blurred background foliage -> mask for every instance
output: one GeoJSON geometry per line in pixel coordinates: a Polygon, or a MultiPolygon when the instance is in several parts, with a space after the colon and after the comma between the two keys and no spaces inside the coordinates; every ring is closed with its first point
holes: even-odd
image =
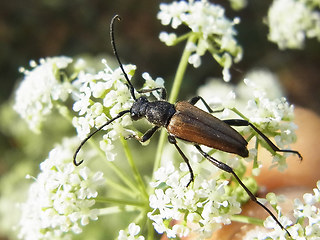
{"type": "MultiPolygon", "coordinates": [[[[121,1],[95,0],[91,1],[81,0],[66,1],[62,0],[11,0],[9,1],[1,1],[0,6],[0,68],[1,74],[0,101],[6,100],[11,94],[16,81],[22,76],[17,70],[19,66],[27,67],[30,59],[37,60],[42,57],[59,55],[76,56],[86,54],[95,56],[108,53],[112,55],[109,36],[109,24],[111,19],[116,13],[122,16],[123,21],[116,26],[116,39],[120,54],[124,62],[136,64],[140,72],[148,71],[153,77],[160,76],[166,80],[167,87],[169,88],[183,48],[183,44],[176,47],[167,47],[157,39],[160,31],[165,29],[156,18],[160,3],[165,1],[134,0],[130,1],[121,1]]],[[[279,51],[276,45],[267,40],[268,28],[263,22],[263,18],[266,14],[271,1],[249,1],[248,7],[238,12],[231,10],[227,0],[216,0],[211,2],[221,4],[226,8],[227,16],[231,19],[235,16],[241,17],[241,23],[237,27],[239,41],[244,49],[244,56],[242,61],[233,68],[233,81],[239,81],[246,71],[255,67],[264,67],[278,73],[290,100],[296,104],[308,107],[320,112],[319,92],[320,93],[319,81],[320,43],[313,39],[306,41],[306,46],[304,50],[293,50],[279,51]]],[[[194,94],[194,85],[199,86],[210,76],[220,77],[221,68],[217,65],[212,64],[211,57],[208,53],[200,68],[195,71],[189,67],[186,81],[184,82],[182,98],[187,97],[194,94]]]]}
{"type": "MultiPolygon", "coordinates": [[[[116,25],[116,41],[120,55],[124,63],[131,63],[137,65],[138,69],[134,79],[134,86],[142,86],[141,73],[147,71],[154,78],[159,76],[165,79],[167,87],[169,90],[184,46],[168,47],[159,41],[158,34],[163,30],[171,31],[160,24],[156,17],[160,2],[166,1],[150,0],[113,1],[107,0],[74,0],[70,1],[62,0],[11,0],[0,2],[0,101],[1,105],[0,114],[0,167],[1,183],[0,198],[14,191],[23,199],[18,190],[26,187],[18,179],[28,173],[36,175],[38,171],[38,164],[46,158],[54,143],[60,141],[62,136],[69,136],[74,134],[69,124],[57,114],[50,119],[41,136],[33,134],[27,129],[26,125],[12,110],[13,91],[22,76],[17,69],[21,66],[28,68],[30,59],[37,60],[42,57],[64,55],[74,57],[81,56],[98,57],[112,54],[109,35],[109,24],[112,17],[116,14],[120,15],[124,21],[116,25]],[[25,162],[24,165],[15,166],[15,162],[25,162]],[[31,161],[35,168],[29,166],[31,161]]],[[[232,11],[227,0],[213,1],[226,7],[226,15],[231,19],[236,16],[241,17],[241,22],[236,28],[238,32],[238,38],[244,50],[243,60],[232,68],[232,82],[236,83],[241,80],[246,72],[254,68],[266,68],[278,74],[280,80],[290,102],[313,110],[320,114],[320,83],[319,79],[320,45],[316,40],[307,40],[305,49],[280,51],[276,45],[267,40],[268,28],[263,22],[263,17],[267,15],[267,10],[272,1],[250,1],[246,8],[238,12],[232,11]]],[[[214,64],[209,53],[202,60],[202,65],[197,70],[189,66],[179,99],[187,99],[195,95],[195,89],[204,84],[208,77],[221,77],[221,68],[218,64],[214,64]]],[[[5,222],[12,223],[8,219],[1,219],[1,223],[5,222]]],[[[0,209],[6,206],[2,199],[0,209]]],[[[17,197],[11,194],[13,198],[6,201],[10,201],[17,197]]]]}

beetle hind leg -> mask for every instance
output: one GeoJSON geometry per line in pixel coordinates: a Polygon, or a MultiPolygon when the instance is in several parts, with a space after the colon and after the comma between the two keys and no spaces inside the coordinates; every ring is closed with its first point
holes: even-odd
{"type": "Polygon", "coordinates": [[[195,146],[202,156],[208,160],[214,165],[220,169],[227,172],[232,174],[233,176],[241,186],[247,193],[252,201],[254,202],[263,208],[275,221],[282,229],[286,231],[289,236],[291,237],[291,236],[287,229],[284,227],[283,226],[275,216],[267,207],[260,202],[258,200],[255,196],[246,186],[237,175],[233,170],[231,167],[226,164],[215,159],[205,152],[203,151],[199,145],[195,145],[195,146]]]}
{"type": "Polygon", "coordinates": [[[231,119],[229,120],[224,120],[225,123],[232,126],[249,126],[259,135],[264,139],[267,144],[271,147],[273,151],[278,152],[286,152],[295,154],[297,154],[301,161],[303,159],[301,154],[297,151],[296,150],[280,149],[264,134],[256,127],[253,124],[246,120],[242,119],[231,119]]]}

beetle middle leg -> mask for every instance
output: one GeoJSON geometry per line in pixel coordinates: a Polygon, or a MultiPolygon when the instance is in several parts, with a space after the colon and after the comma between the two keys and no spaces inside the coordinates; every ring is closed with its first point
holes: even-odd
{"type": "Polygon", "coordinates": [[[260,202],[258,200],[255,196],[245,185],[240,179],[230,166],[229,166],[226,164],[215,159],[205,152],[203,151],[199,145],[195,145],[195,146],[202,156],[208,160],[214,165],[220,169],[224,171],[232,174],[233,176],[241,186],[247,193],[252,201],[261,206],[276,222],[282,229],[286,231],[289,236],[291,236],[287,229],[283,227],[283,226],[271,211],[265,206],[260,202]]]}
{"type": "Polygon", "coordinates": [[[242,119],[232,119],[228,120],[222,120],[229,125],[234,126],[250,126],[257,134],[261,136],[272,149],[273,151],[278,152],[286,152],[295,154],[299,156],[300,160],[302,160],[302,156],[301,155],[298,151],[285,149],[280,149],[264,134],[256,127],[253,124],[246,120],[242,119]]]}
{"type": "Polygon", "coordinates": [[[189,160],[185,155],[177,144],[176,138],[174,136],[170,135],[168,135],[168,139],[169,143],[173,144],[176,148],[183,159],[187,165],[190,173],[190,179],[187,185],[186,186],[187,188],[190,184],[190,183],[194,181],[194,176],[193,171],[189,162],[189,160]]]}

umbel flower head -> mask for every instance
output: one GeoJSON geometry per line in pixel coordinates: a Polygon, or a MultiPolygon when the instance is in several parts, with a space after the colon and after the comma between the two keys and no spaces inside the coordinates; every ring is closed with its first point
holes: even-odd
{"type": "Polygon", "coordinates": [[[140,226],[139,226],[134,223],[130,223],[127,231],[123,230],[121,230],[119,231],[118,240],[142,240],[146,239],[144,237],[139,235],[140,231],[140,226]]]}
{"type": "Polygon", "coordinates": [[[300,49],[304,46],[305,38],[317,38],[318,41],[320,41],[320,14],[319,9],[320,5],[319,1],[315,0],[274,0],[268,12],[267,21],[269,28],[269,34],[268,36],[269,40],[277,44],[280,49],[285,49],[289,48],[294,49],[300,49]]]}
{"type": "MultiPolygon", "coordinates": [[[[278,206],[279,200],[274,194],[268,194],[267,196],[272,202],[278,212],[281,221],[291,234],[293,239],[302,240],[315,240],[319,239],[320,229],[320,210],[319,206],[320,200],[320,181],[318,181],[316,188],[313,188],[314,194],[308,193],[303,194],[303,200],[295,199],[293,207],[293,220],[285,216],[281,216],[281,208],[278,206]]],[[[275,239],[279,240],[286,239],[286,237],[283,232],[279,227],[274,221],[274,220],[269,217],[264,222],[265,231],[261,230],[257,231],[253,230],[248,232],[244,239],[252,239],[253,237],[258,240],[269,239],[275,239]]]]}
{"type": "Polygon", "coordinates": [[[188,1],[175,1],[170,4],[160,4],[160,12],[158,13],[158,17],[163,25],[167,25],[171,24],[172,28],[176,29],[179,25],[185,25],[192,31],[179,37],[174,33],[161,32],[159,37],[161,41],[165,42],[169,46],[174,45],[187,38],[192,39],[188,44],[187,48],[192,53],[189,58],[189,63],[198,68],[201,64],[201,58],[208,50],[219,64],[224,67],[223,72],[223,78],[226,82],[230,80],[229,68],[231,67],[232,63],[240,61],[242,57],[242,48],[238,44],[235,38],[236,32],[233,26],[238,23],[240,19],[236,18],[232,21],[231,21],[225,17],[224,9],[218,5],[213,4],[206,0],[196,1],[190,0],[188,1]]]}
{"type": "MultiPolygon", "coordinates": [[[[73,124],[76,128],[79,137],[83,139],[89,134],[92,128],[97,128],[101,126],[106,122],[117,115],[121,111],[130,109],[134,101],[131,96],[124,77],[120,67],[113,70],[108,66],[104,59],[105,69],[96,74],[92,74],[81,72],[73,83],[73,85],[80,91],[75,96],[75,102],[72,109],[80,115],[73,118],[73,124]]],[[[104,133],[103,139],[100,143],[101,149],[106,153],[107,159],[111,161],[114,160],[115,155],[112,151],[114,147],[112,142],[121,136],[125,137],[129,135],[136,134],[136,130],[132,126],[132,121],[128,113],[105,128],[108,131],[104,133]]],[[[158,87],[163,87],[164,82],[162,78],[152,79],[148,73],[143,73],[142,76],[145,80],[144,89],[150,89],[158,87]]],[[[134,74],[136,66],[132,65],[123,65],[124,69],[130,79],[134,74]]],[[[153,91],[152,94],[157,98],[159,97],[157,92],[153,91]]]]}
{"type": "Polygon", "coordinates": [[[197,233],[199,238],[202,239],[211,236],[212,232],[220,228],[222,224],[230,224],[230,216],[241,213],[240,203],[237,199],[236,194],[230,194],[226,191],[229,181],[221,179],[219,175],[212,176],[210,172],[206,171],[202,171],[195,179],[193,184],[187,188],[186,186],[190,178],[188,169],[185,163],[181,164],[179,169],[175,168],[172,162],[166,162],[165,166],[159,168],[155,175],[155,181],[151,185],[156,188],[155,193],[149,197],[150,207],[154,210],[148,213],[148,217],[152,220],[155,230],[159,233],[166,233],[169,238],[181,237],[185,237],[191,233],[197,233]],[[179,221],[172,227],[171,220],[179,221]],[[166,188],[159,187],[165,183],[166,188]]]}
{"type": "Polygon", "coordinates": [[[73,151],[78,142],[78,138],[67,138],[63,140],[62,144],[57,146],[49,153],[49,158],[40,164],[41,171],[30,188],[28,197],[25,203],[21,204],[22,215],[20,219],[20,230],[19,237],[26,240],[49,239],[71,239],[68,232],[81,233],[82,231],[81,227],[87,225],[90,220],[97,220],[99,211],[93,207],[98,194],[97,187],[105,182],[102,172],[98,172],[92,173],[88,167],[79,168],[74,166],[72,162],[73,151]]]}
{"type": "Polygon", "coordinates": [[[29,71],[23,68],[19,70],[24,73],[25,76],[16,92],[16,96],[14,108],[28,124],[30,129],[36,132],[40,132],[41,125],[47,115],[51,113],[55,102],[65,102],[71,91],[71,85],[67,80],[66,82],[61,71],[66,68],[73,60],[68,57],[61,56],[59,57],[40,59],[39,65],[34,61],[30,61],[30,65],[33,69],[29,71]]]}

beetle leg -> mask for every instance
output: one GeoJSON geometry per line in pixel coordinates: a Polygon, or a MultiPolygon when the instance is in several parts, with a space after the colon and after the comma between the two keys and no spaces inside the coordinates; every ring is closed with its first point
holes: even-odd
{"type": "Polygon", "coordinates": [[[165,88],[161,87],[156,87],[158,88],[148,89],[142,89],[137,92],[140,93],[148,93],[154,91],[158,91],[159,89],[160,93],[161,100],[166,100],[167,93],[165,88]]]}
{"type": "Polygon", "coordinates": [[[154,126],[154,127],[150,129],[141,137],[140,137],[136,135],[130,135],[124,138],[127,140],[133,138],[134,138],[140,142],[145,142],[150,139],[153,135],[159,128],[158,126],[154,126]]]}
{"type": "Polygon", "coordinates": [[[213,111],[205,100],[200,96],[195,96],[197,97],[194,97],[188,101],[190,104],[195,105],[200,99],[204,105],[208,111],[208,112],[212,114],[213,113],[215,113],[222,112],[224,109],[213,111]]]}
{"type": "Polygon", "coordinates": [[[260,202],[258,200],[255,196],[245,185],[240,179],[230,166],[229,166],[226,164],[215,159],[205,152],[203,151],[199,145],[195,145],[195,146],[202,156],[208,160],[214,165],[222,170],[232,174],[233,176],[241,186],[247,193],[252,201],[256,203],[262,207],[277,223],[282,229],[286,231],[289,236],[291,237],[290,233],[283,226],[271,211],[265,206],[260,202]]]}
{"type": "Polygon", "coordinates": [[[300,160],[302,160],[302,156],[299,152],[294,150],[280,149],[265,135],[256,127],[253,124],[246,120],[240,119],[231,119],[229,120],[222,120],[229,125],[234,126],[250,126],[257,134],[261,136],[272,149],[273,151],[278,152],[287,152],[291,153],[296,154],[299,156],[300,160]]]}
{"type": "Polygon", "coordinates": [[[176,148],[183,159],[187,165],[190,173],[190,179],[187,185],[186,186],[187,188],[190,184],[190,183],[194,181],[194,176],[193,171],[190,164],[188,159],[177,144],[176,138],[172,135],[168,135],[168,139],[169,143],[173,144],[176,148]]]}

